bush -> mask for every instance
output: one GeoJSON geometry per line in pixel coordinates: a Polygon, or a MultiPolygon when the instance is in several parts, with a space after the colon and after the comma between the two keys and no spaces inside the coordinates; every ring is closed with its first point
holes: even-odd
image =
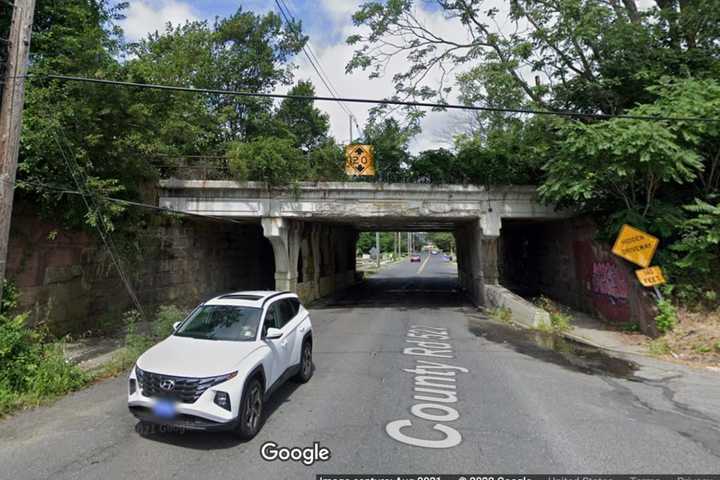
{"type": "Polygon", "coordinates": [[[663,334],[673,330],[677,322],[677,313],[675,308],[669,300],[664,298],[658,299],[657,305],[659,312],[655,319],[657,329],[659,333],[663,334]]]}
{"type": "Polygon", "coordinates": [[[31,329],[25,325],[27,319],[26,315],[9,316],[0,314],[0,416],[21,405],[36,404],[45,399],[77,389],[87,382],[88,377],[75,366],[67,362],[64,357],[62,342],[47,343],[44,332],[31,329]]]}
{"type": "Polygon", "coordinates": [[[155,320],[152,325],[152,335],[157,339],[163,338],[167,336],[172,332],[174,323],[181,321],[185,318],[185,312],[176,306],[174,305],[161,305],[158,309],[155,320]]]}

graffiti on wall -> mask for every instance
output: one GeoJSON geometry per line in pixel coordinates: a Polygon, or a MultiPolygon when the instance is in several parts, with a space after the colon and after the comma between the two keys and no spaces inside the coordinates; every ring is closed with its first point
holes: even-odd
{"type": "Polygon", "coordinates": [[[613,262],[609,261],[592,263],[592,293],[608,296],[612,302],[626,302],[628,298],[628,288],[627,279],[623,271],[613,262]]]}

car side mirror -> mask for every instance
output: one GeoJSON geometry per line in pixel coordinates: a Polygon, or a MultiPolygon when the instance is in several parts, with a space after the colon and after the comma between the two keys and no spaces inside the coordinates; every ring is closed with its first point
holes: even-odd
{"type": "Polygon", "coordinates": [[[274,328],[270,327],[272,328],[268,328],[265,338],[270,340],[274,339],[278,339],[282,337],[283,333],[280,329],[274,328]]]}
{"type": "Polygon", "coordinates": [[[178,321],[173,324],[173,331],[176,331],[181,324],[183,322],[178,321]]]}

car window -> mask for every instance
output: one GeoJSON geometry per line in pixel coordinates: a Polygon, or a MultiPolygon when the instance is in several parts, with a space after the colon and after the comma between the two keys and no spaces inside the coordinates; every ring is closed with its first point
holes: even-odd
{"type": "Polygon", "coordinates": [[[187,320],[183,322],[174,335],[184,337],[212,340],[239,341],[254,341],[257,331],[261,309],[246,307],[219,305],[205,305],[195,310],[187,320]]]}
{"type": "Polygon", "coordinates": [[[298,299],[294,298],[291,298],[287,300],[291,306],[292,307],[293,317],[298,314],[300,307],[300,303],[298,299]]]}
{"type": "Polygon", "coordinates": [[[289,322],[294,318],[295,314],[293,306],[288,299],[283,299],[275,303],[279,306],[279,310],[281,315],[281,322],[283,326],[289,322]]]}
{"type": "Polygon", "coordinates": [[[269,328],[282,328],[282,319],[281,314],[278,307],[278,302],[273,302],[268,308],[266,313],[265,320],[263,326],[263,334],[266,334],[269,328]]]}

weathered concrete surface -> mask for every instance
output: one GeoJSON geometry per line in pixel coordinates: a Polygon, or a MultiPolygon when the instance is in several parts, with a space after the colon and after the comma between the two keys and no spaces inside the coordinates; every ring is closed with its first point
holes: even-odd
{"type": "Polygon", "coordinates": [[[351,228],[329,224],[320,224],[280,217],[263,217],[262,222],[263,233],[273,246],[275,271],[275,290],[296,292],[302,300],[308,302],[351,285],[355,280],[355,247],[357,240],[357,232],[351,228]]]}
{"type": "Polygon", "coordinates": [[[530,302],[512,292],[500,285],[485,285],[486,306],[499,308],[508,308],[512,313],[512,320],[529,327],[537,327],[541,325],[550,325],[550,318],[548,312],[542,309],[537,307],[530,302]]]}
{"type": "Polygon", "coordinates": [[[502,218],[562,218],[564,214],[538,202],[535,186],[486,187],[463,185],[394,184],[348,182],[302,182],[294,189],[270,189],[262,182],[207,181],[169,179],[160,181],[160,206],[196,214],[242,218],[278,217],[349,224],[360,230],[411,230],[420,231],[441,230],[452,231],[459,224],[479,219],[485,235],[499,236],[502,218]]]}

